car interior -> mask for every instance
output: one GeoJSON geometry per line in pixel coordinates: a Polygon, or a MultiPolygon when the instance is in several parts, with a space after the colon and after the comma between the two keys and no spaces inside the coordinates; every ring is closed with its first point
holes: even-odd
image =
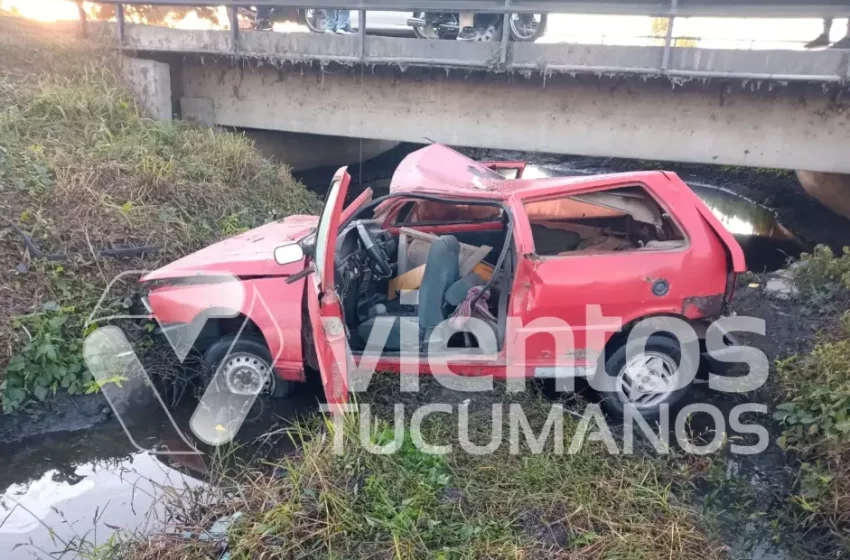
{"type": "Polygon", "coordinates": [[[336,284],[340,297],[351,347],[355,352],[364,350],[375,326],[380,325],[388,331],[383,347],[384,352],[421,351],[430,344],[431,350],[473,348],[483,352],[475,335],[452,327],[445,321],[467,302],[467,316],[480,320],[495,336],[497,347],[489,350],[496,352],[503,337],[513,259],[510,216],[499,204],[464,204],[439,200],[435,197],[416,198],[406,195],[403,203],[386,212],[375,202],[361,209],[348,224],[343,224],[336,243],[336,284]],[[414,318],[418,320],[418,328],[402,332],[402,322],[414,318]],[[429,212],[443,215],[433,220],[429,219],[429,212]],[[470,296],[473,287],[480,289],[470,296]]]}
{"type": "MultiPolygon", "coordinates": [[[[434,344],[443,344],[445,350],[472,349],[485,353],[498,351],[503,342],[511,284],[516,266],[511,215],[499,203],[449,200],[433,196],[405,195],[383,197],[361,208],[341,230],[336,243],[336,280],[352,351],[364,351],[377,324],[387,333],[373,340],[386,352],[435,350],[434,344]],[[495,348],[483,343],[483,339],[462,329],[465,320],[443,322],[453,316],[476,318],[495,334],[495,348]],[[402,332],[402,323],[410,318],[418,319],[418,329],[402,332]]],[[[541,257],[564,257],[611,252],[676,249],[687,243],[676,223],[641,186],[634,186],[527,202],[524,208],[529,220],[536,254],[541,257]]]]}

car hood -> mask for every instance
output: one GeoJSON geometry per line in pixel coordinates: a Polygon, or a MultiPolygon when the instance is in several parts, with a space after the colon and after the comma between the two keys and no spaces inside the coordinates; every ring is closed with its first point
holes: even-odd
{"type": "Polygon", "coordinates": [[[159,280],[208,274],[231,274],[238,277],[253,276],[284,276],[293,274],[303,269],[304,261],[283,265],[277,264],[274,259],[275,248],[301,239],[317,226],[318,220],[317,216],[294,215],[277,222],[273,222],[216,243],[173,262],[144,276],[141,281],[159,280]]]}

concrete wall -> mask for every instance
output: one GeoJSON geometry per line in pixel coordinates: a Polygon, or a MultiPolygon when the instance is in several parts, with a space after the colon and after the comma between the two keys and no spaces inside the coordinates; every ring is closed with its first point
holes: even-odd
{"type": "Polygon", "coordinates": [[[818,200],[838,214],[850,218],[850,175],[829,173],[823,173],[799,170],[797,176],[805,191],[811,196],[818,200]]]}
{"type": "Polygon", "coordinates": [[[331,73],[304,67],[241,64],[235,67],[228,61],[195,63],[183,62],[182,101],[184,116],[221,125],[400,141],[423,142],[426,138],[449,144],[502,149],[766,167],[850,173],[850,112],[847,104],[830,100],[820,85],[793,84],[789,86],[764,87],[736,82],[691,82],[675,88],[667,81],[563,75],[528,79],[516,76],[442,70],[373,68],[368,71],[340,68],[331,73]]]}
{"type": "Polygon", "coordinates": [[[124,56],[121,60],[121,69],[123,77],[135,95],[144,112],[149,116],[157,120],[172,120],[172,94],[170,68],[169,64],[147,59],[134,58],[124,56]]]}

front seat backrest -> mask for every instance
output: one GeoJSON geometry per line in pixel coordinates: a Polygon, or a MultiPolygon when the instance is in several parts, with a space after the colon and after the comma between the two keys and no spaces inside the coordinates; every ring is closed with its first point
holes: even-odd
{"type": "Polygon", "coordinates": [[[418,315],[420,332],[424,333],[440,324],[446,317],[444,302],[444,296],[449,287],[459,279],[459,264],[460,244],[454,236],[441,236],[431,244],[427,257],[422,280],[419,290],[418,315]]]}

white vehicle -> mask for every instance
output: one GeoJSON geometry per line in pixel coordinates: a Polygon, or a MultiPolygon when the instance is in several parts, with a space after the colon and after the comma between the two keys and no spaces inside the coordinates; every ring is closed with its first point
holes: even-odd
{"type": "MultiPolygon", "coordinates": [[[[408,25],[408,19],[414,16],[414,12],[392,11],[368,11],[366,19],[366,31],[370,33],[394,35],[414,36],[413,28],[408,25]]],[[[308,9],[303,11],[304,22],[312,32],[325,32],[325,15],[323,10],[316,10],[308,9]]],[[[351,28],[360,30],[359,11],[351,10],[350,14],[351,28]]]]}

